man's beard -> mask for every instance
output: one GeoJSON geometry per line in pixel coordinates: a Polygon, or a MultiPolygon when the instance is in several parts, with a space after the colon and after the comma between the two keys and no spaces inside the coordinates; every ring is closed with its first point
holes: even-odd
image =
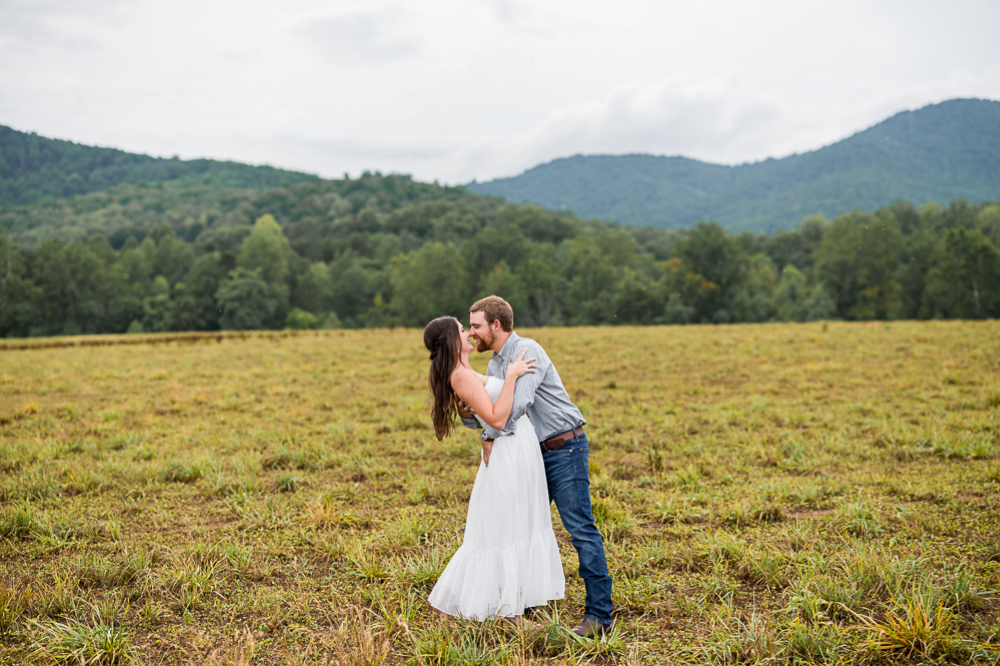
{"type": "Polygon", "coordinates": [[[491,349],[495,338],[491,331],[484,335],[478,335],[476,338],[476,349],[478,353],[483,353],[491,349]]]}

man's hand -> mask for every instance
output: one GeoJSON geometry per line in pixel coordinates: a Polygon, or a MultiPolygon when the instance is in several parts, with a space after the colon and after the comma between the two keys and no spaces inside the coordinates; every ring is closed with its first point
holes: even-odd
{"type": "Polygon", "coordinates": [[[493,444],[493,439],[487,440],[481,440],[482,444],[482,455],[484,464],[488,467],[493,444]]]}
{"type": "Polygon", "coordinates": [[[462,399],[458,399],[457,405],[459,416],[464,419],[468,419],[473,417],[473,411],[471,407],[462,399]]]}

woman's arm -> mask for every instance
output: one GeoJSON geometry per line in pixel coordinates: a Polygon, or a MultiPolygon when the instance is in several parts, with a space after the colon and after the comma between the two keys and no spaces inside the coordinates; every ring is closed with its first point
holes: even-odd
{"type": "MultiPolygon", "coordinates": [[[[473,417],[474,413],[469,404],[460,398],[457,407],[460,418],[465,419],[469,419],[473,417]]],[[[488,382],[488,378],[486,375],[482,375],[472,370],[472,371],[482,383],[484,387],[488,382]]]]}
{"type": "MultiPolygon", "coordinates": [[[[466,402],[460,398],[458,400],[458,414],[460,418],[467,419],[471,419],[474,412],[467,402],[466,402]]],[[[470,368],[466,368],[475,374],[483,384],[485,387],[490,378],[485,375],[482,375],[470,368]]]]}
{"type": "Polygon", "coordinates": [[[494,405],[485,388],[484,384],[480,382],[478,373],[464,368],[457,371],[452,375],[451,381],[456,394],[487,424],[501,430],[508,420],[513,404],[514,389],[517,378],[525,374],[534,372],[534,359],[523,360],[524,352],[521,357],[508,367],[502,391],[494,405]]]}

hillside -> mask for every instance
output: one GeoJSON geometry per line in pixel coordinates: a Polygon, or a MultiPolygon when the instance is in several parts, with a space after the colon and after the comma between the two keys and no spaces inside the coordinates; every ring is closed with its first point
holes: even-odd
{"type": "Polygon", "coordinates": [[[204,231],[210,236],[234,225],[247,224],[260,215],[271,213],[285,220],[305,218],[323,220],[323,226],[340,217],[359,213],[364,209],[370,212],[387,213],[415,203],[443,200],[479,200],[497,202],[467,192],[464,188],[417,182],[406,176],[364,173],[359,179],[325,180],[314,178],[298,184],[270,188],[263,191],[184,179],[174,181],[119,185],[109,189],[66,198],[42,201],[32,205],[0,207],[0,228],[20,247],[31,250],[47,239],[65,243],[88,240],[93,234],[105,235],[116,249],[131,235],[140,241],[156,224],[165,223],[182,239],[192,241],[204,231]]]}
{"type": "Polygon", "coordinates": [[[979,202],[1000,199],[1000,102],[964,98],[901,113],[837,143],[812,152],[731,167],[684,158],[647,155],[600,156],[574,156],[540,165],[518,176],[467,185],[471,192],[504,197],[511,202],[529,201],[554,209],[570,209],[582,217],[595,217],[631,225],[664,228],[690,227],[700,219],[713,219],[729,231],[771,232],[794,227],[805,216],[819,212],[830,218],[857,208],[869,211],[902,199],[918,205],[930,201],[942,203],[957,199],[979,202]]]}
{"type": "Polygon", "coordinates": [[[315,177],[309,174],[282,170],[267,166],[252,166],[244,164],[203,159],[189,160],[155,158],[114,149],[88,146],[22,132],[0,125],[0,206],[31,204],[49,198],[69,197],[107,189],[122,184],[173,181],[258,190],[285,184],[300,183],[315,177]]]}

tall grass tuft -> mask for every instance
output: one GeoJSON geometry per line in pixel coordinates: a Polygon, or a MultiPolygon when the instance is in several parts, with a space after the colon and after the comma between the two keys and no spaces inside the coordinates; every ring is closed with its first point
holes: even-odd
{"type": "Polygon", "coordinates": [[[145,583],[148,577],[152,561],[150,555],[142,552],[124,553],[121,560],[116,561],[110,558],[97,556],[87,553],[76,563],[75,571],[80,587],[100,587],[113,588],[145,583]]]}
{"type": "Polygon", "coordinates": [[[6,537],[16,539],[25,539],[31,536],[39,526],[39,522],[35,515],[26,508],[5,508],[0,514],[0,537],[6,537]]]}
{"type": "Polygon", "coordinates": [[[121,626],[100,623],[91,626],[72,620],[65,623],[55,622],[35,623],[43,636],[37,641],[31,653],[31,657],[40,662],[71,663],[88,665],[107,665],[129,663],[132,654],[130,634],[121,626]]]}
{"type": "Polygon", "coordinates": [[[295,492],[303,485],[301,479],[297,476],[293,474],[282,474],[275,478],[275,487],[280,492],[295,492]]]}
{"type": "Polygon", "coordinates": [[[323,450],[317,446],[294,447],[284,446],[265,454],[262,459],[261,464],[263,470],[316,470],[324,464],[325,458],[323,450]]]}
{"type": "Polygon", "coordinates": [[[923,596],[915,595],[905,601],[893,612],[887,613],[884,621],[853,613],[860,622],[859,627],[869,633],[868,647],[875,652],[888,658],[914,659],[919,656],[929,660],[945,656],[952,650],[952,625],[953,613],[941,601],[933,606],[929,605],[923,596]]]}
{"type": "Polygon", "coordinates": [[[173,597],[173,609],[186,613],[190,612],[200,606],[204,596],[214,588],[221,563],[219,559],[203,564],[199,563],[196,557],[190,557],[180,562],[180,566],[166,571],[161,579],[163,588],[173,597]]]}
{"type": "Polygon", "coordinates": [[[30,587],[24,589],[11,578],[0,581],[0,636],[12,633],[19,625],[20,618],[28,607],[32,596],[30,587]]]}
{"type": "Polygon", "coordinates": [[[325,493],[314,502],[307,504],[305,508],[305,521],[310,524],[316,527],[329,527],[340,523],[340,513],[337,509],[336,501],[333,495],[329,493],[325,493]]]}
{"type": "Polygon", "coordinates": [[[210,653],[206,661],[206,666],[249,666],[252,662],[256,649],[256,643],[252,632],[248,628],[237,631],[231,644],[223,647],[217,648],[210,653]]]}
{"type": "Polygon", "coordinates": [[[622,541],[629,537],[638,524],[634,517],[625,505],[611,498],[602,498],[593,500],[592,508],[595,523],[605,540],[613,543],[622,541]]]}
{"type": "Polygon", "coordinates": [[[717,628],[702,649],[706,662],[712,664],[766,663],[772,660],[779,647],[771,628],[763,617],[755,613],[747,620],[734,618],[729,622],[717,628]]]}
{"type": "Polygon", "coordinates": [[[171,461],[164,465],[159,474],[164,481],[176,483],[192,483],[200,479],[204,476],[204,469],[202,465],[195,463],[176,461],[171,461]]]}
{"type": "Polygon", "coordinates": [[[393,569],[393,577],[405,584],[428,590],[432,587],[444,569],[446,561],[437,550],[423,555],[411,556],[393,569]]]}
{"type": "Polygon", "coordinates": [[[723,523],[739,526],[754,522],[774,523],[784,521],[785,513],[781,507],[771,502],[758,502],[746,500],[741,500],[733,506],[723,519],[723,523]]]}
{"type": "Polygon", "coordinates": [[[345,573],[349,576],[370,582],[377,582],[388,578],[389,572],[385,559],[379,554],[363,548],[359,548],[345,555],[345,573]]]}
{"type": "Polygon", "coordinates": [[[34,593],[33,605],[38,615],[42,617],[55,617],[72,615],[76,608],[76,579],[68,575],[63,575],[58,572],[52,572],[52,584],[38,583],[34,593]]]}
{"type": "Polygon", "coordinates": [[[335,633],[335,662],[341,666],[365,666],[386,663],[391,650],[391,646],[385,636],[373,626],[365,622],[365,617],[360,609],[356,609],[340,622],[335,633]]]}
{"type": "Polygon", "coordinates": [[[661,443],[657,442],[650,445],[647,451],[647,458],[652,472],[656,475],[662,474],[666,468],[666,457],[661,443]]]}
{"type": "Polygon", "coordinates": [[[837,655],[845,650],[847,646],[841,633],[836,626],[831,623],[805,623],[796,619],[791,622],[783,638],[785,645],[785,651],[791,662],[814,663],[827,663],[833,660],[837,655]]]}
{"type": "Polygon", "coordinates": [[[856,537],[871,538],[883,533],[885,527],[882,519],[868,500],[859,495],[852,501],[846,501],[839,504],[837,513],[833,524],[843,532],[856,537]]]}

